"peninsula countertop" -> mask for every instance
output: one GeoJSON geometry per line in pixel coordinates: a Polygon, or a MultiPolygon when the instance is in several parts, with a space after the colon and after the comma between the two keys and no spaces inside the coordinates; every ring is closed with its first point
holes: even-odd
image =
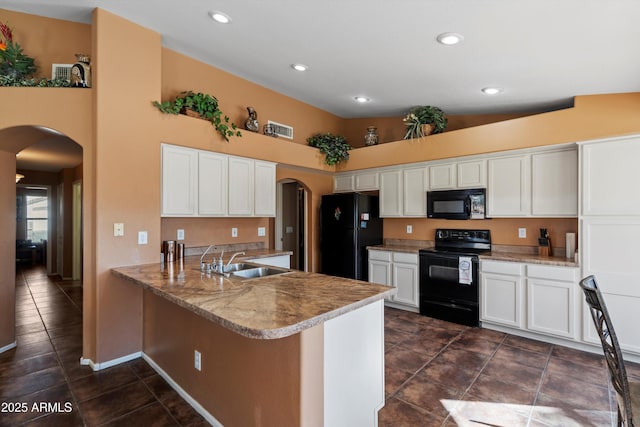
{"type": "Polygon", "coordinates": [[[226,277],[213,273],[200,272],[200,256],[188,256],[182,262],[145,264],[111,269],[114,275],[134,283],[182,307],[245,337],[261,339],[274,339],[287,337],[391,295],[395,292],[394,288],[367,282],[293,270],[277,275],[246,279],[232,275],[226,277]]]}

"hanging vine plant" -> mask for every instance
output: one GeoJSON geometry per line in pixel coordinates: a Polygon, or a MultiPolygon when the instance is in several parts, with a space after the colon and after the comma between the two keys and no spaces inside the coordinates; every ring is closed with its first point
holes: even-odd
{"type": "Polygon", "coordinates": [[[321,134],[319,133],[307,139],[308,145],[319,149],[321,153],[325,154],[325,163],[328,165],[334,165],[349,158],[349,152],[353,147],[348,144],[345,137],[337,135],[333,135],[330,133],[321,134]]]}
{"type": "Polygon", "coordinates": [[[218,100],[214,96],[204,93],[189,91],[182,92],[172,100],[161,102],[153,101],[153,105],[158,108],[161,112],[168,114],[182,114],[207,120],[211,122],[224,139],[228,142],[230,137],[234,136],[238,137],[242,136],[236,125],[230,121],[229,117],[223,114],[218,105],[218,100]]]}

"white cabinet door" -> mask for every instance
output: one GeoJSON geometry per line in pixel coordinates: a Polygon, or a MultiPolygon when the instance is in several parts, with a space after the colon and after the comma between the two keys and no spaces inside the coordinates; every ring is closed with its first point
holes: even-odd
{"type": "Polygon", "coordinates": [[[162,144],[162,172],[162,216],[191,216],[196,215],[197,211],[196,193],[197,187],[197,164],[198,152],[194,149],[162,144]]]}
{"type": "Polygon", "coordinates": [[[426,168],[422,167],[421,168],[403,169],[403,215],[406,217],[426,217],[426,197],[425,182],[426,168]]]}
{"type": "Polygon", "coordinates": [[[338,175],[334,176],[334,193],[347,192],[353,192],[355,187],[354,186],[354,174],[347,174],[345,175],[338,175]]]}
{"type": "Polygon", "coordinates": [[[418,268],[418,264],[411,264],[399,262],[393,262],[393,281],[394,285],[397,289],[397,293],[393,298],[394,303],[395,302],[418,308],[419,304],[418,268]]]}
{"type": "Polygon", "coordinates": [[[455,189],[457,185],[456,180],[456,163],[448,163],[446,164],[441,164],[429,166],[429,190],[436,190],[455,189]]]}
{"type": "Polygon", "coordinates": [[[490,273],[482,273],[481,309],[481,320],[486,322],[495,323],[518,328],[522,328],[522,278],[519,276],[502,275],[490,273]]]}
{"type": "Polygon", "coordinates": [[[582,181],[582,214],[587,215],[640,215],[640,197],[637,197],[640,178],[640,168],[637,163],[640,158],[640,135],[635,135],[630,137],[620,138],[585,144],[581,145],[582,181]]]}
{"type": "Polygon", "coordinates": [[[225,216],[227,213],[227,181],[228,175],[227,164],[227,155],[204,151],[198,151],[198,214],[206,216],[225,216]]]}
{"type": "Polygon", "coordinates": [[[487,216],[492,217],[498,217],[527,216],[530,212],[530,155],[488,159],[488,165],[487,211],[487,216]]]}
{"type": "Polygon", "coordinates": [[[532,199],[531,212],[533,216],[556,217],[577,217],[578,213],[578,163],[577,150],[564,151],[532,154],[531,158],[532,176],[532,199]]]}
{"type": "Polygon", "coordinates": [[[370,171],[366,172],[357,173],[354,178],[355,180],[355,191],[372,191],[379,190],[379,175],[377,171],[370,171]]]}
{"type": "Polygon", "coordinates": [[[575,304],[574,291],[576,284],[573,282],[567,282],[541,279],[537,278],[527,278],[527,328],[531,330],[535,331],[567,338],[574,338],[575,334],[574,321],[574,308],[575,304]]]}
{"type": "MultiPolygon", "coordinates": [[[[387,251],[368,250],[369,261],[368,266],[368,279],[370,283],[375,283],[390,286],[392,286],[391,257],[391,253],[387,251]]],[[[384,299],[388,301],[393,301],[393,296],[389,296],[384,299]]]]}
{"type": "Polygon", "coordinates": [[[485,188],[487,185],[486,160],[462,161],[457,163],[457,188],[485,188]]]}
{"type": "Polygon", "coordinates": [[[255,161],[255,165],[254,170],[255,174],[254,195],[254,215],[262,217],[275,217],[276,213],[276,164],[271,162],[255,161]]]}
{"type": "Polygon", "coordinates": [[[399,217],[403,216],[403,181],[402,170],[398,169],[398,170],[380,172],[380,190],[379,195],[380,213],[380,217],[399,217]]]}
{"type": "Polygon", "coordinates": [[[252,216],[253,212],[254,192],[254,161],[250,159],[230,156],[228,165],[229,171],[228,214],[236,216],[252,216]]]}

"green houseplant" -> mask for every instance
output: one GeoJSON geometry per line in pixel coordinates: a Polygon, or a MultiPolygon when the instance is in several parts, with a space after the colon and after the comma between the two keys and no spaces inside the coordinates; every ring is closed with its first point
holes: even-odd
{"type": "Polygon", "coordinates": [[[432,106],[419,106],[411,109],[403,120],[407,129],[405,134],[404,139],[420,138],[428,135],[432,133],[441,133],[446,129],[447,123],[447,119],[440,108],[432,106]]]}
{"type": "Polygon", "coordinates": [[[6,23],[0,23],[0,76],[6,76],[16,81],[20,81],[28,78],[36,72],[37,68],[34,63],[34,59],[24,54],[21,46],[13,40],[13,34],[11,29],[6,23]]]}
{"type": "Polygon", "coordinates": [[[324,134],[319,133],[312,136],[307,139],[308,145],[319,149],[321,153],[325,154],[325,163],[328,165],[334,165],[343,160],[347,160],[349,157],[348,151],[352,149],[343,136],[333,135],[329,132],[324,134]]]}
{"type": "Polygon", "coordinates": [[[153,101],[153,105],[157,107],[162,112],[168,114],[183,114],[204,119],[210,121],[221,135],[228,142],[230,137],[235,136],[240,137],[241,133],[235,124],[230,121],[229,117],[223,114],[218,105],[218,100],[214,96],[204,93],[189,91],[182,92],[172,100],[161,102],[153,101]]]}

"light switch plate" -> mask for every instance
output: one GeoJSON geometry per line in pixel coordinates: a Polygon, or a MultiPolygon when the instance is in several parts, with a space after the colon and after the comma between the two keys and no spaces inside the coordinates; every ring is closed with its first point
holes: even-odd
{"type": "Polygon", "coordinates": [[[408,234],[412,234],[412,225],[407,225],[406,228],[406,233],[408,234]]]}
{"type": "Polygon", "coordinates": [[[148,242],[148,235],[147,231],[139,231],[138,234],[138,244],[141,245],[146,245],[148,242]]]}
{"type": "Polygon", "coordinates": [[[122,223],[114,223],[114,237],[119,237],[124,236],[124,224],[122,223]]]}
{"type": "Polygon", "coordinates": [[[234,227],[231,230],[231,236],[234,237],[238,237],[238,229],[234,227]]]}
{"type": "Polygon", "coordinates": [[[185,234],[184,229],[178,229],[177,232],[177,240],[184,240],[185,236],[185,234]]]}
{"type": "Polygon", "coordinates": [[[258,227],[258,236],[265,236],[266,234],[266,228],[264,227],[258,227]]]}
{"type": "Polygon", "coordinates": [[[526,228],[519,228],[518,231],[518,237],[521,238],[526,238],[526,228]]]}

